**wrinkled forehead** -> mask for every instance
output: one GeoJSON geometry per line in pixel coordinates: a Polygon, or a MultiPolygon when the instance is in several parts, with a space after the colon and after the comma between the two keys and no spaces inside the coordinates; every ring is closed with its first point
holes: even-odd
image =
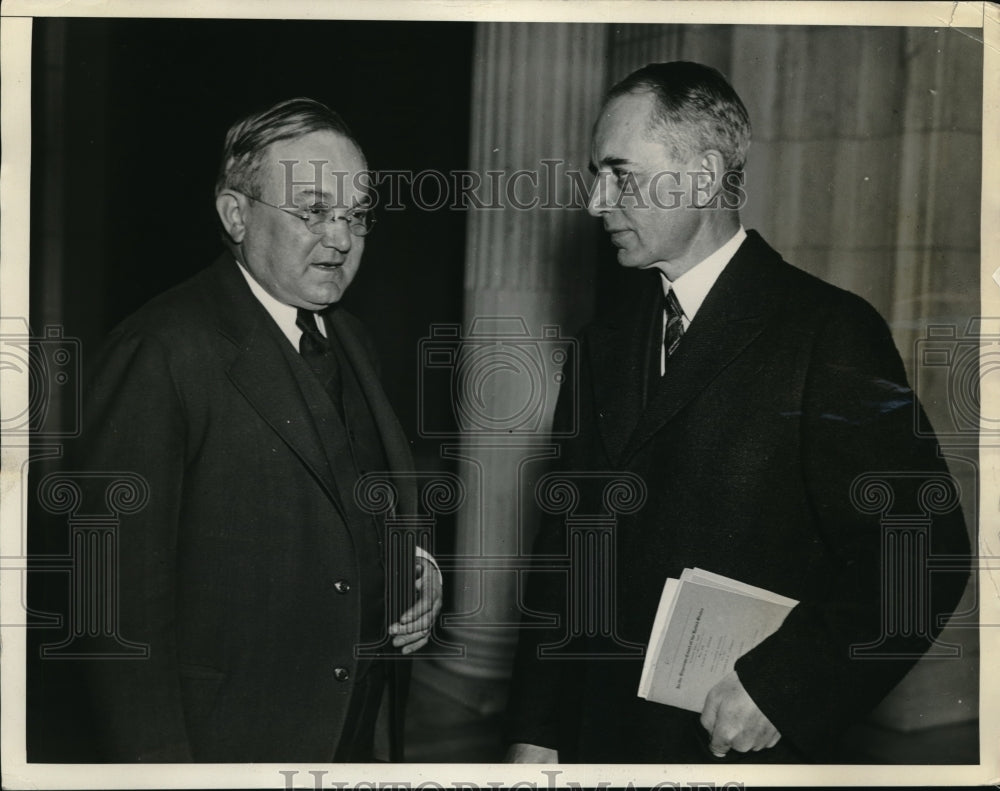
{"type": "Polygon", "coordinates": [[[271,144],[262,157],[261,180],[262,188],[276,199],[299,198],[304,195],[335,204],[354,205],[366,199],[370,191],[370,180],[364,155],[354,142],[340,134],[330,131],[320,131],[271,144]]]}
{"type": "Polygon", "coordinates": [[[626,157],[626,150],[637,154],[637,149],[658,146],[658,141],[653,131],[655,126],[655,101],[651,94],[643,92],[626,94],[612,98],[603,105],[595,121],[592,134],[591,155],[593,163],[600,164],[604,159],[626,157]]]}

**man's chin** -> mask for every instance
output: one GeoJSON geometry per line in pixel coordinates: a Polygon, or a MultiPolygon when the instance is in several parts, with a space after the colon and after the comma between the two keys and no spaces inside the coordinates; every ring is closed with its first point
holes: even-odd
{"type": "Polygon", "coordinates": [[[653,263],[641,256],[637,255],[634,251],[630,251],[624,248],[619,248],[617,255],[617,259],[620,266],[627,268],[644,268],[649,266],[653,263]]]}
{"type": "Polygon", "coordinates": [[[350,283],[350,279],[344,276],[348,273],[338,269],[329,274],[307,291],[307,296],[311,301],[324,307],[331,305],[341,300],[350,283]]]}
{"type": "Polygon", "coordinates": [[[344,289],[336,287],[315,290],[303,296],[304,301],[308,302],[308,309],[315,311],[320,311],[340,301],[344,293],[344,289]]]}

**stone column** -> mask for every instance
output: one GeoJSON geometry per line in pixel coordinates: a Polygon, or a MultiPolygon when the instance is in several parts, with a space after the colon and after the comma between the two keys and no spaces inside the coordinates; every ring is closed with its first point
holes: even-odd
{"type": "Polygon", "coordinates": [[[463,339],[456,360],[456,397],[462,440],[442,450],[456,460],[469,498],[458,515],[455,565],[459,570],[451,608],[456,614],[443,620],[449,639],[466,646],[464,658],[442,661],[440,668],[482,688],[463,696],[485,713],[503,706],[517,632],[517,556],[530,548],[536,511],[527,489],[555,453],[548,432],[567,348],[592,309],[598,228],[584,210],[580,191],[589,188],[589,137],[605,86],[606,27],[600,25],[483,23],[476,30],[470,169],[484,178],[480,194],[492,208],[470,209],[468,221],[463,339]]]}

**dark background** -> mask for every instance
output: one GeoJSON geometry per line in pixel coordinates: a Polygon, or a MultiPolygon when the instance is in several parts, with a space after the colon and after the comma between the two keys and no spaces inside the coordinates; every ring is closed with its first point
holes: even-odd
{"type": "MultiPolygon", "coordinates": [[[[35,19],[32,47],[31,329],[60,326],[65,337],[79,339],[84,379],[106,333],[149,299],[208,266],[223,249],[214,204],[213,188],[225,133],[233,121],[282,99],[304,95],[328,104],[346,119],[374,170],[467,169],[473,36],[472,24],[207,20],[61,19],[35,19]]],[[[378,223],[368,240],[361,269],[343,302],[370,329],[379,352],[385,386],[423,468],[442,464],[435,442],[422,447],[416,429],[418,343],[433,323],[459,323],[462,319],[466,213],[459,211],[426,211],[410,205],[403,210],[379,212],[378,223]]],[[[28,760],[88,760],[86,738],[69,714],[78,703],[74,673],[37,660],[40,643],[55,643],[66,633],[60,629],[30,629],[28,638],[28,760]]],[[[34,555],[65,556],[69,550],[65,520],[49,521],[31,501],[29,551],[34,555]]],[[[32,575],[30,599],[41,611],[64,612],[68,594],[64,574],[32,575]]],[[[449,392],[428,400],[437,426],[451,421],[449,392]]],[[[453,544],[453,524],[442,524],[439,548],[453,544]]],[[[57,461],[33,463],[31,475],[38,481],[57,461]]]]}
{"type": "MultiPolygon", "coordinates": [[[[388,23],[312,21],[35,19],[33,35],[32,146],[31,312],[33,329],[56,324],[81,342],[85,368],[109,330],[150,298],[207,266],[222,249],[214,206],[213,188],[225,132],[236,119],[285,98],[307,96],[328,104],[343,116],[364,148],[371,169],[438,170],[445,172],[468,167],[469,114],[473,25],[460,23],[388,23]]],[[[362,319],[375,338],[389,395],[410,437],[416,437],[417,344],[432,323],[461,321],[466,213],[459,211],[427,211],[410,205],[403,210],[380,211],[360,271],[343,304],[362,319]]],[[[447,410],[448,398],[431,400],[447,410]]]]}

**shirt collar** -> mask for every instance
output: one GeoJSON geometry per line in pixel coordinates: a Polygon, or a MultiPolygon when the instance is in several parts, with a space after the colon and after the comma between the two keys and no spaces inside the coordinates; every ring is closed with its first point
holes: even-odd
{"type": "MultiPolygon", "coordinates": [[[[241,263],[237,262],[238,269],[246,280],[254,296],[268,312],[296,350],[298,350],[302,332],[296,325],[298,308],[281,302],[266,291],[241,263]]],[[[317,327],[322,334],[326,335],[325,325],[317,318],[317,327]]]]}
{"type": "Polygon", "coordinates": [[[740,225],[738,231],[722,246],[671,283],[661,271],[661,278],[665,296],[672,289],[675,293],[687,323],[691,322],[714,284],[747,236],[744,226],[740,225]]]}

